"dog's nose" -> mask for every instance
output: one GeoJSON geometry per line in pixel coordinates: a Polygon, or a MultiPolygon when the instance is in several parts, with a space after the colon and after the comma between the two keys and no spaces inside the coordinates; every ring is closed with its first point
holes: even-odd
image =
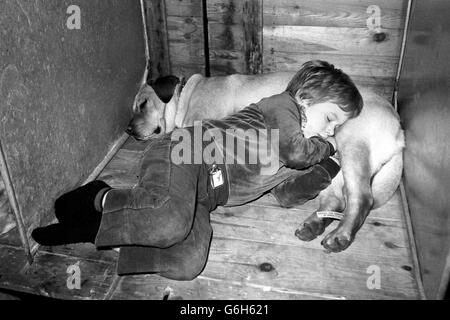
{"type": "Polygon", "coordinates": [[[154,131],[154,134],[160,134],[161,132],[161,127],[157,127],[154,131]]]}
{"type": "Polygon", "coordinates": [[[125,131],[127,134],[132,135],[133,130],[132,126],[128,126],[126,130],[125,131]]]}

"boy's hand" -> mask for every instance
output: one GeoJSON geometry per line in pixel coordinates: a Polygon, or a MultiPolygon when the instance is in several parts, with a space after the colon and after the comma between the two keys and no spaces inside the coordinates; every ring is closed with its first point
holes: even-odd
{"type": "Polygon", "coordinates": [[[334,137],[335,136],[331,136],[326,139],[326,140],[332,144],[334,148],[334,150],[337,150],[336,141],[334,137]]]}

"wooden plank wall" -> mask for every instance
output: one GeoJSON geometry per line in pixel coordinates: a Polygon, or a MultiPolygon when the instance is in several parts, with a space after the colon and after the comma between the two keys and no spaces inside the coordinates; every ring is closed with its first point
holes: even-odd
{"type": "Polygon", "coordinates": [[[241,1],[225,0],[209,0],[207,4],[209,38],[209,46],[211,69],[211,75],[220,75],[236,73],[253,74],[263,72],[263,19],[262,15],[263,5],[263,0],[245,0],[241,1]]]}
{"type": "Polygon", "coordinates": [[[169,52],[172,74],[181,75],[187,77],[195,73],[204,73],[205,60],[204,53],[204,34],[203,25],[202,0],[166,0],[166,8],[169,48],[169,52]]]}
{"type": "MultiPolygon", "coordinates": [[[[254,0],[207,0],[207,7],[210,71],[213,76],[237,73],[246,74],[277,71],[297,70],[303,62],[313,59],[321,59],[329,61],[349,74],[359,85],[371,87],[386,97],[391,98],[398,62],[406,12],[407,0],[278,0],[274,1],[254,0]]],[[[166,11],[168,47],[172,74],[188,76],[194,73],[204,73],[205,62],[201,0],[158,0],[165,2],[166,11]]]]}
{"type": "Polygon", "coordinates": [[[147,31],[147,35],[149,39],[148,44],[150,62],[149,69],[149,76],[151,79],[170,74],[171,71],[169,51],[169,46],[167,32],[166,8],[164,0],[146,0],[146,11],[147,31]]]}
{"type": "Polygon", "coordinates": [[[264,71],[294,70],[305,61],[312,59],[322,59],[330,62],[347,73],[360,85],[372,87],[385,96],[391,98],[400,52],[407,2],[406,0],[300,0],[264,1],[264,71]],[[380,19],[375,19],[378,12],[380,19]]]}
{"type": "Polygon", "coordinates": [[[188,77],[195,73],[200,73],[204,74],[205,59],[204,52],[204,36],[202,6],[202,0],[145,0],[150,53],[151,67],[149,77],[155,79],[159,76],[163,76],[171,74],[188,77]]]}

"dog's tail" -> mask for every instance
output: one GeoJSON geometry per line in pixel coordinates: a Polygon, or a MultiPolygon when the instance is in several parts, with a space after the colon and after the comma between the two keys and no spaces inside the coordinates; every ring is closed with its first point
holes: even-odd
{"type": "Polygon", "coordinates": [[[383,165],[373,178],[372,183],[372,193],[374,200],[374,204],[372,209],[378,208],[386,203],[393,195],[397,189],[400,183],[401,178],[403,169],[403,155],[401,151],[400,151],[391,158],[388,162],[383,165]]]}

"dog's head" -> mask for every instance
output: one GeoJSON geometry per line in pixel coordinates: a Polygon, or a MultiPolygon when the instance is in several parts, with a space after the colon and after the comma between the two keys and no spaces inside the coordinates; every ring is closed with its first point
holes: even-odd
{"type": "Polygon", "coordinates": [[[147,140],[152,137],[160,135],[166,132],[165,111],[167,104],[171,102],[178,84],[180,83],[180,79],[174,76],[164,76],[166,77],[161,77],[154,81],[150,81],[142,86],[136,96],[133,105],[133,117],[128,126],[126,132],[138,140],[147,140]]]}

